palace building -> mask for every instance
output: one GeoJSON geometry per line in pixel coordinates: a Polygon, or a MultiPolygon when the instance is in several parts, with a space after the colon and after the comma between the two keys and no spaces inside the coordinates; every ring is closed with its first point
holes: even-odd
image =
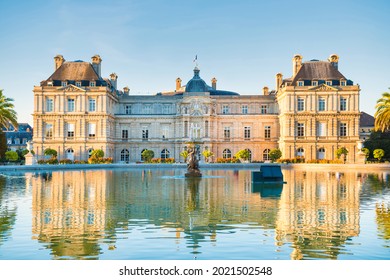
{"type": "Polygon", "coordinates": [[[175,90],[149,95],[134,95],[127,86],[121,90],[117,88],[117,75],[113,72],[109,78],[101,78],[102,60],[99,55],[93,56],[91,62],[79,61],[66,61],[60,54],[54,58],[55,69],[53,74],[34,88],[34,149],[38,157],[42,157],[45,149],[50,148],[57,150],[59,159],[86,160],[94,149],[102,149],[107,157],[112,157],[115,162],[133,162],[142,161],[141,152],[146,149],[153,150],[156,158],[174,158],[176,162],[182,161],[180,154],[186,147],[188,142],[194,140],[200,144],[200,150],[210,150],[215,154],[214,158],[231,158],[238,150],[246,149],[250,151],[251,161],[268,161],[270,149],[280,148],[285,158],[303,157],[307,160],[316,159],[334,159],[336,150],[340,147],[345,147],[349,150],[347,162],[355,162],[359,137],[359,96],[360,88],[338,71],[338,55],[333,55],[326,61],[313,60],[302,63],[302,56],[296,55],[293,59],[293,74],[291,78],[284,79],[281,73],[276,74],[276,90],[270,90],[265,86],[261,93],[250,95],[241,95],[235,92],[217,89],[217,78],[212,78],[210,87],[200,76],[200,70],[195,66],[193,77],[184,86],[181,79],[177,77],[175,90]]]}

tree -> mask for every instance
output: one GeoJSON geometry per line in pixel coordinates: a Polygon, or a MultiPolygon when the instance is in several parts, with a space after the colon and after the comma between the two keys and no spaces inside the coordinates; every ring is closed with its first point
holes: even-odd
{"type": "Polygon", "coordinates": [[[13,162],[18,160],[19,158],[18,153],[14,151],[10,150],[12,151],[7,151],[5,154],[5,156],[6,160],[10,161],[14,161],[13,162]]]}
{"type": "Polygon", "coordinates": [[[95,149],[97,150],[93,150],[91,153],[91,157],[99,158],[103,158],[104,156],[104,151],[100,149],[95,149]]]}
{"type": "Polygon", "coordinates": [[[272,162],[276,161],[277,160],[282,157],[282,153],[280,149],[274,149],[269,152],[269,156],[272,162]]]}
{"type": "Polygon", "coordinates": [[[344,163],[346,162],[346,158],[348,154],[348,150],[344,147],[340,147],[340,148],[336,150],[336,155],[339,160],[342,154],[343,156],[344,154],[344,163]]]}
{"type": "Polygon", "coordinates": [[[361,150],[365,155],[366,159],[369,157],[370,151],[368,148],[362,148],[361,150]]]}
{"type": "Polygon", "coordinates": [[[214,156],[214,153],[209,150],[204,150],[202,153],[202,154],[205,158],[205,161],[208,162],[210,157],[214,156]]]}
{"type": "Polygon", "coordinates": [[[53,149],[49,148],[48,148],[44,150],[44,155],[47,156],[51,156],[51,158],[56,158],[57,156],[57,151],[53,149]]]}
{"type": "Polygon", "coordinates": [[[5,154],[8,148],[7,143],[6,137],[5,134],[1,128],[0,129],[0,159],[5,159],[5,154]]]}
{"type": "Polygon", "coordinates": [[[17,118],[17,114],[15,110],[14,111],[14,106],[12,102],[15,101],[11,98],[7,98],[7,97],[3,95],[3,90],[0,90],[0,128],[4,127],[9,128],[11,124],[14,128],[18,128],[17,118]]]}
{"type": "Polygon", "coordinates": [[[375,119],[375,130],[377,131],[379,130],[383,132],[390,129],[390,93],[386,92],[382,94],[382,98],[378,99],[375,107],[376,111],[374,115],[375,119]]]}
{"type": "Polygon", "coordinates": [[[235,156],[237,158],[245,161],[249,159],[250,158],[250,154],[249,150],[245,149],[243,150],[241,150],[236,153],[235,156]]]}
{"type": "MultiPolygon", "coordinates": [[[[376,149],[380,149],[384,150],[385,154],[386,155],[390,155],[390,131],[383,132],[379,131],[372,131],[369,138],[364,143],[364,147],[370,149],[368,150],[373,151],[376,149]]],[[[373,155],[371,151],[370,158],[373,158],[373,155]]]]}
{"type": "Polygon", "coordinates": [[[187,159],[189,154],[187,150],[185,150],[181,152],[180,155],[182,158],[183,156],[184,161],[187,162],[187,159]]]}
{"type": "Polygon", "coordinates": [[[141,154],[141,155],[145,162],[150,162],[151,160],[154,156],[154,152],[151,150],[146,150],[148,149],[144,150],[141,154]]]}
{"type": "Polygon", "coordinates": [[[380,162],[382,158],[385,154],[384,150],[382,149],[375,149],[373,152],[373,154],[374,158],[378,159],[379,163],[380,162]]]}

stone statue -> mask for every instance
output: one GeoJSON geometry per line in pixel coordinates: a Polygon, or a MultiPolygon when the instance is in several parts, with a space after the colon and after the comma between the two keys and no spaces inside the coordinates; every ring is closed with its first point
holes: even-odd
{"type": "Polygon", "coordinates": [[[33,150],[33,142],[30,140],[26,142],[27,146],[27,151],[28,149],[29,153],[33,150]]]}
{"type": "Polygon", "coordinates": [[[188,154],[187,173],[184,175],[187,177],[200,177],[202,176],[201,173],[199,169],[199,165],[198,160],[196,156],[196,148],[194,147],[190,147],[188,150],[188,154]]]}

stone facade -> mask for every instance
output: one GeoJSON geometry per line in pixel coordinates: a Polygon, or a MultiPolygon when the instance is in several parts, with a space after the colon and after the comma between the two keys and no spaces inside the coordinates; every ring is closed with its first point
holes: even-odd
{"type": "Polygon", "coordinates": [[[113,157],[115,162],[133,162],[142,161],[141,152],[145,149],[153,150],[156,158],[174,158],[176,162],[183,161],[180,154],[192,139],[200,143],[200,150],[209,149],[215,154],[214,159],[232,157],[241,149],[250,149],[252,161],[269,161],[269,151],[278,147],[282,150],[284,159],[301,155],[308,159],[324,158],[333,159],[335,150],[342,145],[353,152],[349,154],[348,161],[354,162],[359,129],[359,86],[354,85],[337,71],[338,58],[327,62],[301,62],[301,56],[295,57],[293,63],[293,77],[285,80],[279,73],[276,80],[277,91],[270,91],[265,86],[261,94],[245,95],[217,89],[217,78],[212,78],[210,87],[199,77],[200,70],[195,66],[194,76],[186,85],[182,86],[180,77],[176,79],[176,90],[149,95],[132,95],[127,87],[122,90],[117,89],[117,75],[113,72],[108,80],[101,77],[101,58],[95,54],[91,63],[80,61],[66,62],[61,55],[55,57],[55,72],[38,86],[34,86],[34,149],[39,157],[43,156],[44,150],[50,148],[57,150],[59,158],[68,158],[74,160],[87,160],[92,150],[101,148],[107,157],[113,157]],[[321,127],[321,133],[325,130],[327,134],[319,136],[316,127],[319,122],[326,122],[325,128],[321,127]],[[318,106],[319,98],[325,99],[325,110],[319,110],[318,106]],[[311,84],[312,80],[317,80],[317,85],[311,84]],[[305,125],[302,133],[301,121],[305,125]],[[340,97],[343,106],[340,111],[340,97]],[[326,150],[319,154],[319,149],[326,150]],[[298,123],[300,131],[297,136],[298,123]]]}

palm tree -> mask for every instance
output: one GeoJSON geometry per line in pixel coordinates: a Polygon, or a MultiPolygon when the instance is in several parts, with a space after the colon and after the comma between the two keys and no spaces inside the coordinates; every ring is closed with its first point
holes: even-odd
{"type": "Polygon", "coordinates": [[[380,130],[383,132],[390,129],[390,93],[386,92],[382,94],[382,98],[380,98],[377,102],[376,107],[376,111],[374,115],[375,119],[375,129],[376,131],[380,130]]]}
{"type": "Polygon", "coordinates": [[[3,95],[3,90],[0,90],[0,127],[4,127],[9,128],[9,127],[11,123],[14,128],[18,128],[17,118],[17,114],[15,110],[14,109],[14,104],[12,103],[14,100],[3,95]]]}

